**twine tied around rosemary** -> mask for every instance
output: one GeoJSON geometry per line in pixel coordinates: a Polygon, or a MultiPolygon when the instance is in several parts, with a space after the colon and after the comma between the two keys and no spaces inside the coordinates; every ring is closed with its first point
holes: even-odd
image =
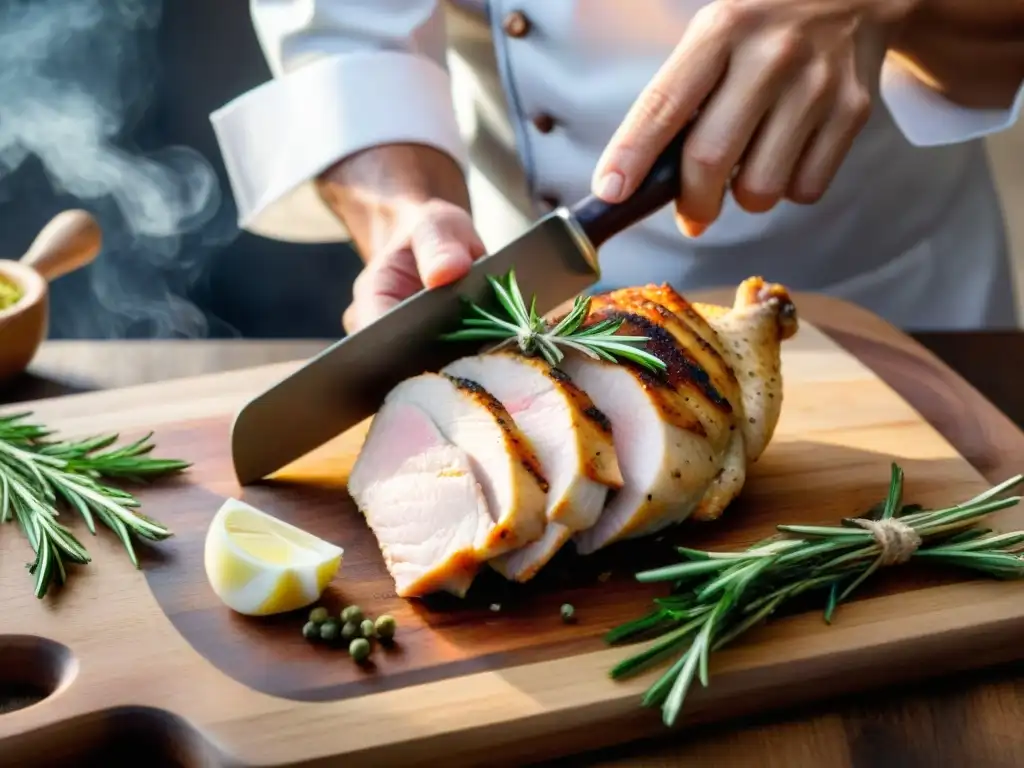
{"type": "Polygon", "coordinates": [[[871,533],[874,540],[881,550],[879,561],[880,566],[900,565],[907,563],[922,544],[922,538],[915,529],[906,523],[896,518],[885,518],[876,520],[865,518],[856,518],[851,521],[871,533]]]}

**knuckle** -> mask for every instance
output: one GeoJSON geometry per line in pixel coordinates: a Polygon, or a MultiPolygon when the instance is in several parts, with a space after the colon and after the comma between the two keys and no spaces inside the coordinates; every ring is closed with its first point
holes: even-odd
{"type": "Polygon", "coordinates": [[[804,86],[813,102],[819,102],[825,99],[834,91],[836,84],[836,76],[834,68],[826,61],[820,59],[813,61],[804,74],[804,86]]]}
{"type": "Polygon", "coordinates": [[[745,28],[756,22],[758,12],[747,0],[726,0],[705,5],[698,11],[697,16],[708,28],[731,32],[735,30],[745,28]]]}
{"type": "Polygon", "coordinates": [[[785,68],[796,64],[806,59],[808,52],[808,47],[805,39],[799,32],[790,28],[778,32],[768,37],[764,44],[764,56],[768,65],[785,68]]]}
{"type": "Polygon", "coordinates": [[[652,128],[659,129],[668,125],[674,125],[676,116],[681,109],[681,105],[678,96],[659,83],[653,83],[646,91],[638,106],[633,126],[634,130],[629,132],[630,136],[638,129],[646,133],[652,128]]]}
{"type": "Polygon", "coordinates": [[[849,85],[844,89],[839,102],[839,112],[845,120],[857,126],[863,126],[870,116],[872,108],[872,98],[867,88],[860,83],[849,85]]]}
{"type": "Polygon", "coordinates": [[[704,141],[696,141],[685,146],[683,155],[684,162],[705,175],[724,175],[731,169],[727,169],[728,163],[727,151],[725,145],[704,141]]]}

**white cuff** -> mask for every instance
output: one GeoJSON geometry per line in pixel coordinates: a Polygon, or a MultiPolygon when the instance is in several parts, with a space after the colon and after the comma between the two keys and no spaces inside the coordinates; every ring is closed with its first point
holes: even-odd
{"type": "Polygon", "coordinates": [[[452,156],[464,169],[468,166],[467,153],[455,119],[449,73],[432,60],[398,51],[366,51],[321,59],[251,90],[212,113],[210,117],[223,157],[238,210],[238,226],[258,235],[293,242],[327,242],[351,239],[343,226],[316,194],[311,180],[338,160],[366,148],[391,143],[414,143],[432,146],[452,156]]]}
{"type": "Polygon", "coordinates": [[[911,144],[918,146],[936,146],[960,143],[979,138],[1007,129],[1017,121],[1024,99],[1024,82],[1019,88],[1012,105],[1006,109],[975,109],[957,105],[919,81],[900,67],[887,62],[882,71],[881,94],[896,124],[911,144]]]}

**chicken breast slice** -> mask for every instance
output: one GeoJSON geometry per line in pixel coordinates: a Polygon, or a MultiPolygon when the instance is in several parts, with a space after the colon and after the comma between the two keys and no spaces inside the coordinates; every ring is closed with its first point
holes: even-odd
{"type": "Polygon", "coordinates": [[[548,483],[529,442],[500,401],[478,383],[444,374],[425,373],[402,382],[392,390],[387,399],[412,404],[429,415],[445,439],[466,453],[485,497],[489,511],[496,524],[481,550],[481,556],[489,559],[539,539],[546,525],[546,498],[548,483]]]}
{"type": "Polygon", "coordinates": [[[373,419],[364,445],[349,477],[348,489],[375,536],[399,597],[416,597],[444,590],[463,597],[484,561],[480,554],[496,526],[466,453],[446,440],[428,414],[414,404],[390,398],[373,419]]]}
{"type": "Polygon", "coordinates": [[[546,514],[548,525],[540,539],[492,560],[490,564],[507,578],[522,582],[530,580],[569,539],[573,532],[590,528],[600,515],[610,488],[620,488],[623,482],[613,443],[610,424],[585,393],[575,386],[568,375],[536,357],[528,357],[510,351],[460,358],[441,372],[478,383],[500,401],[529,442],[539,460],[542,472],[548,483],[546,514]]]}
{"type": "MultiPolygon", "coordinates": [[[[728,408],[712,412],[719,418],[727,418],[730,435],[721,467],[691,515],[694,519],[705,520],[716,519],[741,491],[746,479],[745,403],[737,376],[727,356],[725,342],[707,321],[680,295],[668,285],[647,285],[616,290],[598,297],[599,306],[617,306],[630,309],[658,324],[672,335],[694,369],[696,379],[703,380],[705,376],[717,392],[728,404],[728,408]]],[[[699,399],[688,404],[698,406],[697,414],[702,415],[702,423],[708,426],[707,409],[699,399]]]]}
{"type": "Polygon", "coordinates": [[[649,319],[630,312],[619,312],[608,306],[593,310],[591,316],[595,322],[607,318],[623,319],[621,334],[648,336],[647,349],[665,362],[668,370],[660,376],[631,365],[591,359],[579,353],[567,355],[562,366],[610,420],[616,452],[624,481],[623,487],[611,495],[596,525],[574,536],[578,552],[586,555],[611,543],[652,533],[686,518],[699,503],[722,466],[731,437],[731,413],[725,400],[699,372],[669,332],[649,319]]]}

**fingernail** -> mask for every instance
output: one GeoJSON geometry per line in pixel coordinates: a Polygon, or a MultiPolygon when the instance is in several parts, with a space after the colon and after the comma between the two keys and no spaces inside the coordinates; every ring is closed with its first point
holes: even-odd
{"type": "Polygon", "coordinates": [[[472,260],[468,253],[453,248],[433,253],[429,263],[429,268],[421,276],[427,288],[434,288],[451,282],[464,276],[472,264],[472,260]]]}
{"type": "Polygon", "coordinates": [[[707,230],[708,225],[688,220],[684,220],[682,223],[683,228],[686,235],[691,238],[697,238],[707,230]]]}
{"type": "Polygon", "coordinates": [[[624,178],[622,174],[616,171],[612,171],[604,174],[598,181],[596,188],[596,193],[598,197],[610,202],[617,202],[621,194],[624,187],[624,178]]]}

